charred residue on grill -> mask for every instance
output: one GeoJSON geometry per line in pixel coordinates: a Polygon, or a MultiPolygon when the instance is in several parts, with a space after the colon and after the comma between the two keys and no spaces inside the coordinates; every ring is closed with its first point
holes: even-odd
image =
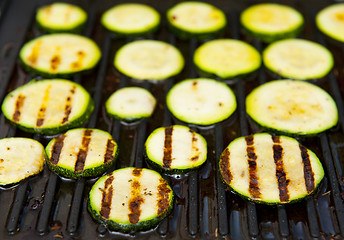
{"type": "Polygon", "coordinates": [[[163,165],[164,168],[169,168],[171,167],[172,159],[172,140],[173,126],[171,126],[165,128],[165,133],[164,148],[163,165]]]}
{"type": "MultiPolygon", "coordinates": [[[[135,224],[139,222],[141,213],[142,212],[141,207],[141,205],[144,201],[140,193],[141,189],[141,185],[139,181],[137,179],[133,179],[131,183],[131,197],[129,201],[128,206],[130,212],[128,215],[130,224],[135,224]]],[[[135,168],[132,172],[132,175],[136,177],[137,178],[141,176],[142,169],[135,168]]]]}
{"type": "Polygon", "coordinates": [[[64,140],[66,136],[65,134],[62,134],[55,138],[55,141],[52,147],[50,160],[51,164],[55,165],[58,164],[60,157],[61,152],[64,144],[64,140]]]}
{"type": "Polygon", "coordinates": [[[312,192],[314,189],[314,175],[309,157],[308,151],[307,150],[304,146],[300,145],[299,144],[299,148],[300,148],[303,165],[304,172],[304,176],[306,188],[308,193],[312,192]]]}
{"type": "Polygon", "coordinates": [[[196,136],[196,133],[194,131],[190,131],[192,135],[192,152],[194,155],[189,159],[192,161],[197,161],[199,158],[200,153],[199,152],[199,148],[197,147],[198,139],[196,136]]]}
{"type": "Polygon", "coordinates": [[[113,155],[115,146],[115,143],[113,139],[108,139],[107,144],[107,145],[104,157],[104,163],[107,164],[113,161],[114,157],[113,155]]]}
{"type": "Polygon", "coordinates": [[[75,93],[76,86],[72,86],[74,87],[70,90],[71,95],[67,97],[66,102],[64,116],[62,120],[62,124],[66,123],[69,119],[70,113],[71,115],[71,109],[72,111],[71,105],[73,97],[73,96],[75,93]]]}
{"type": "Polygon", "coordinates": [[[246,150],[248,159],[249,177],[249,191],[252,198],[260,198],[261,195],[259,187],[259,178],[257,172],[257,164],[256,159],[257,161],[257,156],[255,152],[254,143],[254,139],[253,135],[248,135],[250,136],[245,137],[246,144],[247,146],[246,150]]]}
{"type": "Polygon", "coordinates": [[[86,53],[80,50],[79,52],[78,50],[77,54],[76,52],[77,56],[78,59],[77,60],[71,63],[71,68],[75,70],[80,69],[82,66],[83,59],[86,57],[86,53]]]}
{"type": "Polygon", "coordinates": [[[168,186],[167,182],[163,179],[159,179],[159,184],[157,187],[158,192],[157,194],[158,198],[157,202],[158,210],[158,215],[160,215],[166,211],[169,207],[170,203],[170,194],[171,190],[168,186]]]}
{"type": "Polygon", "coordinates": [[[109,218],[109,215],[111,211],[111,206],[113,195],[113,188],[112,183],[114,179],[114,178],[111,174],[106,180],[104,185],[104,189],[100,189],[102,192],[102,198],[100,214],[102,216],[105,218],[109,218]]]}
{"type": "Polygon", "coordinates": [[[21,109],[24,103],[24,101],[26,97],[23,95],[19,94],[16,100],[15,105],[15,110],[12,116],[12,120],[15,122],[18,122],[20,118],[21,113],[21,109]]]}
{"type": "Polygon", "coordinates": [[[43,124],[45,119],[46,105],[47,101],[48,103],[50,91],[51,87],[51,85],[47,85],[49,86],[45,89],[44,97],[43,97],[41,106],[39,110],[36,122],[36,126],[39,127],[41,127],[43,124]]]}
{"type": "Polygon", "coordinates": [[[230,156],[230,152],[228,148],[226,148],[223,152],[220,157],[220,168],[222,175],[223,180],[229,185],[233,177],[230,170],[230,164],[229,160],[230,156]]]}
{"type": "Polygon", "coordinates": [[[75,165],[75,170],[76,172],[80,172],[83,171],[85,165],[85,161],[87,156],[89,144],[91,139],[91,135],[93,131],[94,130],[88,129],[86,129],[83,136],[81,146],[77,155],[77,159],[75,165]]]}

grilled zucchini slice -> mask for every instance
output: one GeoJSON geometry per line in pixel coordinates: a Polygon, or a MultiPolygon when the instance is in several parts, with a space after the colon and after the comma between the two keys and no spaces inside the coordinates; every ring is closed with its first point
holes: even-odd
{"type": "Polygon", "coordinates": [[[126,233],[134,231],[147,230],[153,228],[172,211],[174,194],[172,190],[166,181],[162,178],[160,174],[152,170],[141,168],[131,168],[122,168],[100,178],[92,187],[89,193],[88,205],[88,209],[94,219],[106,225],[109,229],[126,233]]]}
{"type": "Polygon", "coordinates": [[[232,90],[224,83],[212,79],[202,78],[198,78],[194,79],[187,79],[178,83],[171,88],[166,97],[166,103],[168,108],[173,115],[180,120],[188,123],[202,125],[210,125],[225,120],[236,110],[237,105],[235,96],[232,90]]]}
{"type": "Polygon", "coordinates": [[[76,32],[80,31],[84,27],[87,20],[87,14],[84,10],[77,6],[71,4],[60,2],[57,2],[41,7],[37,10],[36,17],[36,21],[39,27],[45,31],[50,33],[67,32],[76,32]]]}
{"type": "Polygon", "coordinates": [[[260,68],[261,62],[261,57],[259,52],[255,48],[248,44],[244,42],[239,40],[229,39],[220,39],[214,40],[205,43],[195,50],[193,61],[195,65],[198,69],[200,73],[211,77],[214,76],[219,77],[223,79],[230,79],[247,75],[255,71],[260,68]]]}
{"type": "Polygon", "coordinates": [[[108,99],[105,104],[106,109],[107,113],[116,118],[118,118],[128,122],[131,122],[143,118],[147,118],[151,116],[153,112],[156,105],[156,100],[152,94],[144,88],[136,87],[127,87],[120,89],[113,93],[108,99]]]}
{"type": "Polygon", "coordinates": [[[174,6],[167,11],[167,17],[168,25],[172,32],[177,36],[182,39],[188,39],[193,38],[204,39],[209,38],[220,35],[224,30],[227,24],[226,17],[223,11],[210,4],[201,2],[191,1],[179,3],[174,6]]]}
{"type": "Polygon", "coordinates": [[[44,164],[46,157],[43,146],[37,141],[32,139],[26,138],[15,137],[13,138],[8,138],[0,139],[0,185],[4,186],[14,184],[39,173],[43,170],[44,164]]]}
{"type": "Polygon", "coordinates": [[[274,3],[260,3],[252,6],[246,9],[241,13],[240,20],[244,30],[247,34],[253,37],[261,40],[267,43],[282,39],[296,37],[302,29],[304,23],[304,19],[302,15],[295,9],[291,7],[285,5],[274,3]]]}
{"type": "Polygon", "coordinates": [[[285,78],[289,78],[299,80],[303,80],[320,79],[327,75],[333,67],[334,63],[334,60],[331,52],[321,45],[312,41],[300,39],[287,39],[275,42],[269,45],[263,52],[263,61],[266,68],[276,74],[285,78]]]}
{"type": "Polygon", "coordinates": [[[155,167],[163,172],[176,173],[184,173],[199,167],[207,160],[207,142],[201,135],[193,131],[189,127],[178,125],[158,128],[151,133],[146,141],[145,145],[147,160],[155,167]]]}
{"type": "Polygon", "coordinates": [[[158,12],[153,8],[149,6],[144,4],[134,3],[126,3],[117,5],[108,10],[102,15],[101,20],[102,25],[107,29],[115,33],[119,36],[136,36],[134,37],[143,36],[149,34],[157,30],[160,24],[160,16],[158,12]]]}
{"type": "Polygon", "coordinates": [[[117,52],[114,59],[114,65],[119,71],[128,76],[140,80],[164,80],[179,73],[184,68],[184,59],[179,50],[172,45],[165,42],[154,40],[139,40],[127,44],[120,48],[117,52]]]}
{"type": "Polygon", "coordinates": [[[46,152],[48,157],[47,165],[51,170],[64,177],[71,178],[93,177],[100,175],[114,164],[118,153],[118,145],[109,133],[98,129],[80,128],[70,130],[65,133],[58,136],[50,141],[46,148],[46,152]]]}
{"type": "Polygon", "coordinates": [[[80,85],[67,80],[59,79],[38,80],[33,80],[9,93],[5,98],[2,105],[2,111],[5,117],[16,126],[21,129],[28,132],[51,135],[59,133],[82,124],[87,120],[93,111],[94,106],[93,101],[88,92],[80,85]]]}
{"type": "Polygon", "coordinates": [[[263,84],[252,91],[246,98],[246,110],[248,115],[257,123],[264,128],[268,129],[291,136],[295,135],[300,136],[312,136],[331,128],[337,124],[338,118],[338,112],[335,101],[326,91],[315,85],[304,81],[284,80],[277,80],[263,84]]]}
{"type": "Polygon", "coordinates": [[[44,35],[27,42],[21,49],[19,55],[22,65],[26,70],[45,77],[70,77],[74,74],[86,71],[94,68],[100,59],[101,55],[101,51],[94,41],[88,38],[79,35],[68,33],[57,33],[55,34],[44,35]]]}
{"type": "Polygon", "coordinates": [[[333,4],[321,10],[316,16],[316,24],[319,30],[324,34],[332,39],[333,39],[343,44],[344,40],[344,23],[343,25],[344,19],[344,3],[336,3],[338,4],[333,4]]]}
{"type": "Polygon", "coordinates": [[[320,183],[324,176],[324,171],[321,163],[315,153],[303,146],[296,140],[292,138],[284,136],[272,136],[266,133],[262,133],[238,138],[231,142],[221,155],[219,162],[219,168],[223,181],[232,189],[243,197],[256,202],[267,204],[284,204],[294,202],[302,199],[312,193],[320,183]]]}

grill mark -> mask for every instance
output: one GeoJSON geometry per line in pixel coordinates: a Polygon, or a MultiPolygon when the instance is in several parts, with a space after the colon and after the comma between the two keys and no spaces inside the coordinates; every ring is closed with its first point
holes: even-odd
{"type": "Polygon", "coordinates": [[[100,189],[102,192],[102,199],[101,206],[100,215],[107,219],[108,219],[111,211],[111,206],[113,194],[113,187],[112,185],[114,178],[112,175],[108,178],[107,178],[104,184],[104,189],[100,189]]]}
{"type": "Polygon", "coordinates": [[[172,159],[172,140],[173,126],[171,126],[165,128],[165,135],[164,148],[163,165],[164,168],[169,168],[171,167],[172,159]]]}
{"type": "Polygon", "coordinates": [[[167,182],[163,179],[159,179],[160,184],[157,187],[158,192],[157,195],[158,198],[157,203],[158,208],[157,212],[159,216],[160,215],[164,213],[169,207],[170,199],[170,194],[171,190],[168,186],[167,182]]]}
{"type": "Polygon", "coordinates": [[[274,137],[273,135],[272,139],[274,143],[273,148],[273,156],[276,167],[276,177],[278,182],[279,192],[280,201],[283,202],[288,202],[290,197],[288,191],[288,187],[289,181],[286,177],[286,174],[284,170],[283,159],[283,149],[281,145],[280,144],[280,138],[278,137],[274,137]]]}
{"type": "Polygon", "coordinates": [[[136,168],[132,171],[132,175],[136,177],[140,177],[142,172],[142,169],[140,168],[136,168]]]}
{"type": "Polygon", "coordinates": [[[224,181],[228,184],[230,184],[230,183],[233,178],[233,177],[230,170],[230,161],[229,163],[230,152],[228,148],[226,148],[223,152],[220,157],[220,168],[222,175],[224,181]]]}
{"type": "Polygon", "coordinates": [[[107,164],[113,161],[114,157],[113,155],[114,151],[115,143],[113,139],[108,139],[107,144],[106,151],[104,157],[104,164],[107,164]]]}
{"type": "Polygon", "coordinates": [[[39,110],[36,122],[36,126],[39,127],[41,127],[43,125],[45,118],[46,107],[46,103],[47,103],[49,99],[49,95],[51,87],[51,85],[47,85],[49,86],[45,89],[44,97],[43,97],[41,106],[39,110]]]}
{"type": "Polygon", "coordinates": [[[15,110],[12,116],[12,120],[15,122],[17,122],[20,120],[21,110],[22,106],[23,108],[24,101],[26,97],[23,95],[19,94],[16,100],[15,105],[15,110]]]}
{"type": "Polygon", "coordinates": [[[66,136],[65,134],[61,134],[56,138],[55,139],[54,145],[52,147],[52,151],[50,159],[51,164],[56,165],[58,164],[60,157],[61,152],[64,144],[64,140],[66,136]]]}
{"type": "Polygon", "coordinates": [[[66,100],[65,112],[63,113],[65,114],[62,120],[62,124],[66,123],[69,119],[70,113],[71,115],[71,109],[72,111],[71,105],[73,98],[73,96],[75,93],[76,86],[72,86],[74,87],[70,90],[71,95],[68,96],[66,100]]]}
{"type": "Polygon", "coordinates": [[[300,148],[303,165],[304,171],[304,176],[306,188],[308,193],[312,192],[314,189],[315,188],[314,183],[314,174],[312,170],[311,161],[310,163],[309,155],[307,150],[304,146],[300,145],[299,144],[299,148],[300,148]]]}
{"type": "Polygon", "coordinates": [[[64,19],[65,23],[68,23],[70,18],[70,15],[73,10],[74,7],[70,6],[69,6],[65,14],[64,19]]]}
{"type": "MultiPolygon", "coordinates": [[[[139,222],[141,213],[142,211],[140,207],[144,200],[141,195],[140,193],[141,189],[141,185],[139,181],[136,179],[134,179],[131,184],[131,189],[132,187],[131,194],[131,198],[129,201],[128,207],[130,212],[128,215],[129,221],[130,223],[135,224],[139,222]]],[[[134,169],[132,173],[135,176],[140,176],[141,174],[142,169],[134,169]]]]}
{"type": "Polygon", "coordinates": [[[198,138],[196,137],[196,133],[194,131],[190,131],[192,135],[192,154],[193,156],[189,159],[192,161],[196,161],[199,159],[200,151],[199,153],[199,148],[197,146],[198,138]]]}
{"type": "Polygon", "coordinates": [[[255,149],[253,145],[254,143],[254,139],[253,134],[249,136],[245,137],[247,148],[246,150],[248,159],[249,177],[249,192],[252,198],[260,198],[261,195],[259,187],[259,178],[257,172],[257,164],[256,159],[257,161],[257,156],[255,152],[255,149]]]}
{"type": "Polygon", "coordinates": [[[71,63],[71,68],[75,70],[78,69],[80,69],[81,68],[83,63],[83,59],[86,57],[86,53],[82,51],[79,51],[75,54],[77,54],[78,59],[74,62],[71,63]]]}
{"type": "Polygon", "coordinates": [[[85,161],[87,156],[89,144],[91,139],[91,135],[93,131],[94,130],[88,129],[86,129],[83,136],[81,146],[78,153],[77,158],[75,165],[75,170],[76,172],[80,172],[83,171],[85,165],[85,161]]]}
{"type": "Polygon", "coordinates": [[[61,63],[61,56],[59,55],[55,55],[51,58],[50,62],[51,70],[55,71],[59,66],[61,63]]]}
{"type": "Polygon", "coordinates": [[[32,50],[31,54],[29,55],[27,59],[31,64],[33,67],[37,62],[38,58],[40,49],[42,42],[42,40],[38,40],[33,47],[32,50]]]}

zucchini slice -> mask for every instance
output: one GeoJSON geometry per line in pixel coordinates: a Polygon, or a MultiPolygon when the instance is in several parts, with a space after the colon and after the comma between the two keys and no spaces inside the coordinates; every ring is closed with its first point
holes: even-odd
{"type": "Polygon", "coordinates": [[[69,77],[74,74],[82,72],[94,68],[100,59],[101,55],[101,51],[94,41],[88,38],[79,35],[67,33],[59,33],[55,34],[44,35],[27,42],[21,49],[19,55],[22,64],[27,71],[30,71],[45,77],[69,77]]]}
{"type": "Polygon", "coordinates": [[[175,33],[179,38],[184,39],[189,39],[194,37],[200,39],[204,39],[214,37],[220,35],[224,30],[226,26],[227,22],[224,12],[212,5],[204,2],[189,1],[187,2],[178,3],[167,11],[167,20],[171,31],[175,33]]]}
{"type": "Polygon", "coordinates": [[[35,175],[39,173],[43,170],[44,164],[46,157],[43,146],[39,142],[32,139],[26,138],[15,137],[13,138],[8,138],[0,139],[0,185],[10,185],[21,181],[31,176],[35,175]]]}
{"type": "Polygon", "coordinates": [[[8,94],[5,98],[2,105],[2,111],[5,117],[16,126],[24,131],[43,134],[51,135],[59,133],[82,124],[87,120],[93,111],[94,106],[93,101],[88,92],[80,85],[68,80],[58,79],[47,79],[38,81],[34,80],[16,89],[8,94]]]}
{"type": "Polygon", "coordinates": [[[46,152],[48,157],[47,165],[51,170],[64,177],[71,178],[94,177],[100,175],[114,164],[118,153],[118,145],[108,132],[97,129],[79,128],[70,130],[65,133],[58,136],[50,141],[46,148],[46,152]]]}
{"type": "Polygon", "coordinates": [[[158,12],[153,8],[149,6],[144,4],[134,3],[128,3],[124,4],[120,4],[113,7],[108,10],[102,15],[101,20],[102,25],[107,29],[115,33],[120,36],[143,36],[153,32],[157,30],[160,24],[160,16],[158,12]]]}
{"type": "Polygon", "coordinates": [[[284,204],[294,202],[302,199],[312,193],[320,183],[324,176],[324,171],[321,163],[315,153],[303,146],[296,140],[292,138],[284,136],[272,136],[266,133],[262,133],[238,138],[231,142],[221,155],[219,162],[219,168],[223,181],[232,189],[243,197],[256,202],[267,204],[284,204]]]}
{"type": "Polygon", "coordinates": [[[106,109],[107,113],[116,118],[122,119],[122,120],[130,122],[143,118],[147,118],[151,116],[153,112],[156,105],[156,100],[152,94],[144,88],[136,87],[127,87],[120,89],[113,93],[108,99],[105,104],[106,109]]]}
{"type": "Polygon", "coordinates": [[[302,15],[295,9],[291,7],[285,5],[274,3],[260,3],[252,6],[246,9],[241,13],[240,20],[243,27],[244,31],[253,37],[261,40],[267,43],[282,39],[296,37],[302,29],[304,23],[304,19],[302,15]]]}
{"type": "Polygon", "coordinates": [[[134,231],[145,230],[153,228],[172,211],[174,195],[172,189],[159,173],[149,169],[128,167],[117,170],[100,178],[92,187],[89,193],[88,205],[88,209],[94,219],[101,223],[105,224],[109,229],[126,233],[134,231]]]}
{"type": "Polygon", "coordinates": [[[37,10],[36,17],[36,21],[39,27],[45,31],[50,33],[65,32],[77,32],[81,30],[84,26],[87,20],[87,14],[84,10],[77,6],[71,4],[59,2],[54,3],[41,7],[37,10]]]}
{"type": "Polygon", "coordinates": [[[207,160],[207,142],[201,135],[193,131],[189,127],[178,125],[158,128],[151,133],[146,141],[145,145],[147,160],[158,169],[165,172],[176,173],[183,173],[199,167],[207,160]]]}
{"type": "Polygon", "coordinates": [[[197,78],[195,79],[187,79],[178,83],[171,88],[166,97],[166,103],[168,108],[173,115],[180,120],[188,123],[202,125],[208,125],[216,123],[226,119],[236,110],[237,105],[235,96],[232,90],[224,83],[212,79],[202,78],[197,78]]]}
{"type": "Polygon", "coordinates": [[[180,73],[184,66],[184,58],[177,48],[165,42],[154,40],[139,40],[127,44],[120,48],[117,52],[114,59],[114,65],[119,71],[128,76],[140,80],[163,80],[180,73]]]}
{"type": "Polygon", "coordinates": [[[208,76],[214,76],[219,77],[223,79],[230,79],[243,76],[251,73],[257,70],[261,65],[261,57],[259,52],[255,48],[248,44],[244,42],[239,40],[229,39],[220,39],[214,40],[205,43],[195,50],[193,61],[196,67],[197,67],[201,74],[204,74],[208,76]]]}
{"type": "Polygon", "coordinates": [[[344,3],[336,3],[338,4],[333,4],[321,10],[316,16],[316,24],[319,30],[324,34],[328,36],[333,39],[342,43],[344,42],[344,3]]]}
{"type": "Polygon", "coordinates": [[[263,52],[263,61],[266,68],[276,74],[285,78],[289,78],[299,80],[308,80],[321,78],[327,75],[333,67],[334,63],[334,60],[331,52],[321,45],[312,41],[300,39],[287,39],[275,42],[269,45],[263,52]]]}
{"type": "Polygon", "coordinates": [[[335,101],[325,90],[313,84],[304,81],[284,80],[275,80],[264,84],[253,90],[246,98],[246,110],[248,115],[257,123],[262,127],[281,133],[289,135],[306,136],[312,136],[331,128],[337,124],[338,118],[338,112],[335,101]]]}

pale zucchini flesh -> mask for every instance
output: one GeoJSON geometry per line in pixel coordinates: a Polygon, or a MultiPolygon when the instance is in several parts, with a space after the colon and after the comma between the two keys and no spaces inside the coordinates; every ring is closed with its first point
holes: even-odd
{"type": "Polygon", "coordinates": [[[263,61],[266,68],[276,74],[285,78],[289,78],[299,80],[305,80],[318,79],[326,76],[333,67],[334,63],[333,57],[330,51],[321,45],[312,41],[301,39],[288,39],[284,40],[281,40],[271,44],[263,51],[263,61]]]}
{"type": "Polygon", "coordinates": [[[152,170],[139,168],[130,168],[117,169],[113,172],[100,178],[92,187],[89,193],[88,205],[88,209],[92,216],[94,218],[101,223],[105,224],[109,229],[122,232],[129,232],[152,229],[164,218],[172,211],[174,194],[171,188],[166,181],[162,178],[160,174],[152,170]]]}
{"type": "Polygon", "coordinates": [[[44,164],[46,157],[42,144],[35,140],[27,138],[15,137],[13,138],[5,138],[0,140],[0,185],[4,186],[14,184],[39,173],[43,170],[44,164]]]}
{"type": "Polygon", "coordinates": [[[210,125],[224,120],[231,116],[236,109],[237,105],[236,102],[236,98],[232,90],[224,83],[212,79],[202,78],[197,78],[195,79],[188,79],[178,83],[171,88],[166,97],[166,103],[169,110],[176,118],[184,122],[199,125],[210,125]]]}
{"type": "Polygon", "coordinates": [[[294,202],[302,199],[314,192],[324,176],[324,171],[321,163],[315,153],[303,146],[296,140],[292,138],[284,136],[275,136],[265,133],[261,133],[243,137],[239,137],[231,142],[221,155],[219,163],[219,168],[223,181],[233,190],[245,198],[257,202],[267,204],[284,204],[294,202]]]}
{"type": "Polygon", "coordinates": [[[189,127],[178,125],[174,125],[167,127],[162,127],[155,130],[150,134],[145,143],[146,155],[149,162],[156,168],[165,172],[177,173],[181,173],[193,170],[201,166],[207,160],[207,142],[201,135],[193,131],[189,127]]]}
{"type": "Polygon", "coordinates": [[[118,90],[111,95],[108,99],[105,104],[107,113],[115,117],[129,122],[137,120],[143,118],[147,118],[151,116],[153,112],[156,105],[156,100],[154,96],[147,90],[143,88],[137,87],[126,87],[118,90]]]}
{"type": "Polygon", "coordinates": [[[23,67],[27,70],[46,77],[56,77],[58,76],[69,77],[75,74],[89,70],[95,67],[99,61],[102,53],[96,43],[92,40],[83,36],[69,33],[57,33],[55,34],[43,35],[24,44],[20,51],[19,56],[23,67]]]}
{"type": "Polygon", "coordinates": [[[193,61],[195,65],[200,71],[202,73],[209,76],[214,76],[219,77],[223,79],[230,79],[249,74],[256,71],[260,67],[261,63],[261,57],[259,52],[255,48],[248,44],[244,42],[239,40],[229,39],[220,39],[214,40],[205,43],[195,50],[193,61]]]}
{"type": "Polygon", "coordinates": [[[15,125],[25,131],[43,134],[51,135],[59,133],[73,127],[81,125],[88,119],[92,112],[94,107],[93,101],[88,92],[80,85],[68,80],[58,79],[47,79],[38,81],[34,80],[16,89],[8,94],[5,98],[2,105],[2,111],[5,117],[15,125]]]}
{"type": "Polygon", "coordinates": [[[139,80],[163,80],[180,73],[184,66],[184,59],[179,50],[172,45],[161,41],[153,40],[138,40],[127,44],[120,48],[117,52],[114,59],[114,66],[122,73],[132,78],[139,80]]]}
{"type": "Polygon", "coordinates": [[[289,135],[308,136],[312,136],[331,128],[337,124],[338,120],[338,112],[336,104],[332,97],[326,91],[315,85],[304,81],[288,80],[275,80],[264,84],[253,90],[246,98],[246,110],[248,115],[259,125],[273,131],[289,135]]]}
{"type": "Polygon", "coordinates": [[[142,36],[153,32],[158,29],[160,22],[160,16],[158,12],[153,8],[149,6],[144,4],[134,3],[127,3],[123,4],[120,4],[113,7],[108,10],[102,15],[101,20],[102,25],[109,30],[119,35],[130,36],[142,36]]]}

